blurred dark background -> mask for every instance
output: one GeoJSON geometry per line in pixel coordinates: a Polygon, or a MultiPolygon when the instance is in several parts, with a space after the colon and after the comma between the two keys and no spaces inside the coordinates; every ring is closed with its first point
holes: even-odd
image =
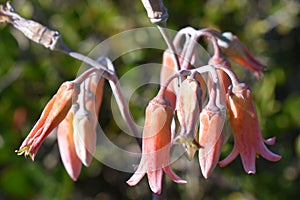
{"type": "MultiPolygon", "coordinates": [[[[300,19],[300,2],[291,0],[262,0],[248,1],[244,0],[176,1],[166,0],[165,4],[169,13],[168,27],[175,30],[188,26],[192,26],[198,29],[208,27],[224,31],[230,31],[237,35],[251,50],[258,60],[267,65],[267,70],[262,80],[256,80],[249,72],[234,66],[241,80],[248,82],[252,88],[263,134],[265,138],[277,136],[277,143],[269,149],[283,156],[281,161],[274,163],[257,158],[257,175],[248,175],[244,172],[239,158],[225,168],[217,168],[207,181],[201,176],[196,157],[192,163],[183,158],[173,168],[189,182],[185,186],[172,183],[167,177],[167,199],[227,199],[231,200],[244,199],[297,199],[300,195],[300,135],[300,19]]],[[[83,167],[82,172],[77,182],[73,182],[66,173],[61,162],[55,137],[51,135],[42,146],[34,162],[16,155],[15,151],[26,136],[38,118],[43,108],[62,82],[75,78],[81,63],[58,52],[52,52],[26,39],[9,25],[0,24],[0,199],[18,200],[23,199],[35,200],[40,199],[84,199],[88,200],[97,199],[105,200],[126,199],[151,199],[146,177],[135,187],[130,187],[124,182],[132,175],[109,168],[95,159],[89,168],[83,167]]],[[[63,1],[38,0],[34,1],[16,0],[11,3],[22,16],[34,19],[60,32],[63,36],[66,44],[77,51],[87,54],[99,43],[107,38],[123,31],[135,28],[152,26],[140,1],[124,0],[77,0],[63,1]]],[[[100,114],[100,124],[105,131],[115,138],[122,134],[112,119],[110,108],[111,91],[107,85],[100,114]]],[[[116,62],[118,73],[122,74],[137,64],[152,62],[160,63],[162,52],[153,51],[152,53],[140,53],[132,59],[121,59],[116,62]]],[[[145,100],[137,106],[132,101],[133,115],[143,120],[143,111],[148,101],[155,93],[155,87],[146,87],[137,91],[145,100]]],[[[226,157],[232,148],[232,140],[224,146],[222,156],[226,157]]]]}

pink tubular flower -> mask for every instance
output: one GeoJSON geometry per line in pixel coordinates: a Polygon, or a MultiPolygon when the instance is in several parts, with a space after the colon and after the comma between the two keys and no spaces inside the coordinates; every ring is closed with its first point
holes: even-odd
{"type": "Polygon", "coordinates": [[[170,166],[170,158],[171,136],[171,131],[172,109],[168,102],[164,99],[160,97],[157,97],[150,101],[146,109],[146,113],[145,124],[143,132],[142,153],[142,157],[138,168],[134,174],[127,182],[130,186],[134,186],[142,179],[145,174],[147,174],[150,187],[153,192],[159,194],[161,193],[163,171],[175,182],[178,183],[187,183],[176,175],[172,170],[170,166]]]}
{"type": "Polygon", "coordinates": [[[202,173],[204,178],[208,178],[212,173],[218,163],[220,157],[221,151],[222,146],[224,141],[224,136],[223,129],[226,115],[224,111],[215,105],[213,106],[208,104],[202,111],[200,115],[199,139],[198,143],[202,146],[199,150],[199,162],[202,173]]]}
{"type": "Polygon", "coordinates": [[[180,131],[179,136],[177,136],[178,143],[182,143],[186,151],[188,159],[191,160],[194,156],[195,152],[200,148],[195,138],[195,130],[197,126],[199,119],[199,115],[201,111],[202,107],[202,100],[201,87],[199,83],[189,75],[181,84],[179,89],[179,93],[177,98],[176,111],[177,116],[180,126],[180,131]]]}
{"type": "Polygon", "coordinates": [[[281,159],[281,156],[273,153],[267,148],[265,144],[274,144],[275,138],[264,140],[261,134],[260,128],[257,116],[250,89],[249,89],[245,84],[241,83],[233,86],[232,91],[229,92],[228,97],[228,107],[230,115],[230,123],[233,131],[234,137],[234,147],[231,153],[223,160],[219,162],[219,166],[223,167],[227,165],[231,162],[240,154],[242,161],[244,169],[248,174],[253,174],[256,172],[255,165],[255,161],[256,157],[260,154],[264,158],[270,161],[277,161],[281,159]]]}
{"type": "Polygon", "coordinates": [[[78,97],[79,105],[79,109],[75,112],[73,120],[74,136],[74,140],[76,152],[78,156],[81,160],[84,165],[88,167],[91,163],[96,147],[96,130],[98,122],[98,115],[100,107],[102,100],[102,95],[104,83],[104,79],[98,78],[100,77],[95,74],[89,77],[81,84],[82,88],[80,92],[78,97]]]}
{"type": "MultiPolygon", "coordinates": [[[[219,85],[217,82],[213,82],[211,87],[209,96],[209,100],[207,104],[203,109],[200,115],[200,121],[198,141],[201,147],[199,150],[199,155],[198,155],[200,167],[204,178],[208,178],[212,173],[218,163],[220,157],[221,151],[224,141],[224,131],[223,131],[226,115],[225,108],[224,103],[225,105],[225,99],[220,95],[224,94],[225,88],[222,94],[220,91],[220,87],[219,86],[223,87],[222,82],[219,85]]],[[[210,63],[216,64],[216,63],[211,60],[210,63]]]]}
{"type": "Polygon", "coordinates": [[[264,69],[264,66],[258,61],[257,61],[247,47],[240,41],[238,37],[229,32],[224,32],[226,33],[223,33],[221,38],[218,38],[218,43],[222,50],[226,55],[227,56],[235,62],[241,65],[246,67],[251,70],[255,73],[256,77],[260,78],[262,73],[264,69]]]}
{"type": "Polygon", "coordinates": [[[61,121],[65,118],[72,104],[72,97],[76,94],[76,90],[75,83],[71,82],[64,82],[60,87],[57,92],[48,103],[41,114],[40,118],[31,131],[27,137],[23,142],[18,151],[17,150],[18,155],[25,154],[25,156],[30,156],[33,161],[40,146],[46,137],[51,133],[53,129],[57,127],[61,121]]]}
{"type": "Polygon", "coordinates": [[[96,147],[96,129],[98,120],[98,115],[102,100],[102,96],[104,83],[104,79],[100,78],[97,74],[93,74],[86,79],[82,85],[81,93],[78,98],[81,99],[81,105],[74,103],[72,107],[63,121],[59,125],[57,131],[57,137],[59,149],[62,161],[66,170],[70,176],[74,181],[77,180],[81,170],[82,162],[85,166],[89,166],[92,160],[93,154],[96,147]],[[81,109],[85,108],[86,114],[83,109],[80,111],[77,109],[81,106],[81,109]],[[74,117],[74,113],[78,113],[75,119],[74,117]]]}

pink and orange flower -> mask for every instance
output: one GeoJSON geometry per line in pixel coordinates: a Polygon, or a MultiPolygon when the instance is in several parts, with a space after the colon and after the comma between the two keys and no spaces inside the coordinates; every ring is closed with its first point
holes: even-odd
{"type": "Polygon", "coordinates": [[[281,159],[281,156],[276,154],[272,152],[267,148],[265,144],[275,144],[275,138],[264,140],[261,133],[257,115],[255,107],[253,101],[251,92],[247,85],[243,83],[237,84],[239,85],[234,85],[232,89],[228,95],[228,106],[230,117],[230,124],[232,128],[235,142],[234,147],[231,153],[223,160],[218,163],[222,168],[232,162],[239,154],[241,157],[244,169],[248,174],[252,174],[256,173],[255,162],[258,155],[260,155],[267,160],[275,162],[281,159]]]}
{"type": "Polygon", "coordinates": [[[153,192],[159,194],[161,193],[162,185],[162,181],[163,173],[166,173],[174,182],[179,183],[187,183],[185,181],[176,175],[173,171],[170,166],[170,149],[172,144],[171,141],[171,128],[172,114],[173,112],[169,102],[162,98],[158,96],[150,101],[146,109],[146,114],[145,123],[143,131],[142,152],[142,157],[139,166],[134,174],[127,182],[130,186],[134,186],[142,179],[145,174],[147,174],[150,187],[153,192]]]}

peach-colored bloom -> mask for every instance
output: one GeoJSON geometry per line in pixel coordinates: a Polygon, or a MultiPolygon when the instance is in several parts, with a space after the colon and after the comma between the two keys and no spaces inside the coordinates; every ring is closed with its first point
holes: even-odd
{"type": "Polygon", "coordinates": [[[30,156],[33,160],[40,146],[46,137],[51,133],[53,129],[57,127],[62,120],[64,119],[72,105],[72,98],[76,93],[76,88],[74,82],[64,82],[60,87],[57,92],[48,103],[41,114],[40,118],[31,131],[27,137],[23,142],[18,151],[17,150],[18,155],[25,154],[25,156],[30,156]]]}
{"type": "Polygon", "coordinates": [[[201,146],[199,150],[199,162],[203,176],[207,178],[210,176],[218,163],[220,157],[221,151],[222,146],[224,141],[224,136],[223,129],[226,115],[224,110],[220,108],[216,106],[206,106],[202,111],[200,115],[199,139],[198,141],[201,146]]]}
{"type": "Polygon", "coordinates": [[[82,87],[78,97],[79,105],[79,109],[75,113],[73,121],[74,133],[74,140],[76,152],[79,157],[84,165],[88,167],[91,163],[96,147],[96,130],[98,122],[98,115],[100,107],[102,100],[102,95],[104,83],[104,79],[100,78],[94,74],[86,79],[84,83],[81,85],[82,87]]]}
{"type": "Polygon", "coordinates": [[[58,145],[62,161],[67,172],[74,181],[77,180],[78,177],[80,173],[82,164],[81,165],[81,161],[79,158],[76,153],[73,137],[74,132],[73,125],[73,121],[74,113],[72,108],[71,108],[64,120],[59,124],[57,131],[57,137],[58,145]]]}
{"type": "Polygon", "coordinates": [[[159,194],[161,193],[163,171],[175,182],[180,183],[187,183],[176,175],[172,170],[170,166],[170,158],[171,136],[171,131],[172,109],[169,103],[165,100],[161,98],[157,97],[150,101],[146,109],[146,113],[145,124],[143,132],[142,151],[142,157],[138,168],[134,174],[127,182],[130,186],[134,186],[142,179],[145,174],[147,174],[150,187],[153,192],[159,194]]]}
{"type": "Polygon", "coordinates": [[[223,52],[231,59],[235,62],[241,65],[246,67],[254,72],[257,77],[259,78],[264,69],[264,66],[258,61],[257,61],[249,50],[246,45],[245,45],[240,41],[238,37],[229,32],[224,32],[226,33],[223,33],[221,38],[218,38],[218,43],[220,46],[223,52]]]}
{"type": "Polygon", "coordinates": [[[196,151],[200,148],[195,139],[195,130],[197,125],[199,121],[199,115],[201,111],[202,107],[202,101],[201,97],[202,97],[200,84],[194,79],[189,75],[181,84],[179,89],[179,93],[177,98],[176,111],[177,116],[180,126],[180,132],[177,138],[178,142],[183,144],[183,145],[186,150],[187,156],[191,161],[196,151]]]}
{"type": "Polygon", "coordinates": [[[242,161],[244,169],[248,174],[254,174],[256,171],[255,165],[255,161],[256,157],[260,154],[264,158],[270,161],[277,161],[281,159],[281,156],[273,153],[267,148],[265,144],[272,144],[275,142],[275,138],[270,139],[265,141],[262,137],[259,124],[255,107],[253,101],[251,91],[245,84],[241,83],[232,87],[232,91],[228,95],[228,107],[230,115],[230,123],[233,131],[234,137],[234,147],[231,153],[223,160],[219,162],[219,166],[223,167],[227,165],[231,162],[240,154],[242,161]]]}

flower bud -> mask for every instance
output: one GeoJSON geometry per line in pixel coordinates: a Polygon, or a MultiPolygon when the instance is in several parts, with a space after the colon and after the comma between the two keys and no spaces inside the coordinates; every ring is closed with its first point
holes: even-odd
{"type": "Polygon", "coordinates": [[[256,77],[260,78],[262,73],[264,69],[264,67],[260,62],[256,60],[245,44],[244,44],[240,41],[238,37],[229,32],[222,33],[222,37],[218,38],[218,43],[224,53],[231,59],[238,64],[239,64],[246,67],[251,70],[255,73],[256,77]]]}
{"type": "Polygon", "coordinates": [[[207,178],[211,175],[219,160],[222,146],[224,141],[224,136],[223,129],[226,115],[225,111],[216,106],[212,107],[207,105],[202,111],[200,115],[199,139],[198,141],[201,146],[199,150],[199,162],[203,176],[207,178]]]}

